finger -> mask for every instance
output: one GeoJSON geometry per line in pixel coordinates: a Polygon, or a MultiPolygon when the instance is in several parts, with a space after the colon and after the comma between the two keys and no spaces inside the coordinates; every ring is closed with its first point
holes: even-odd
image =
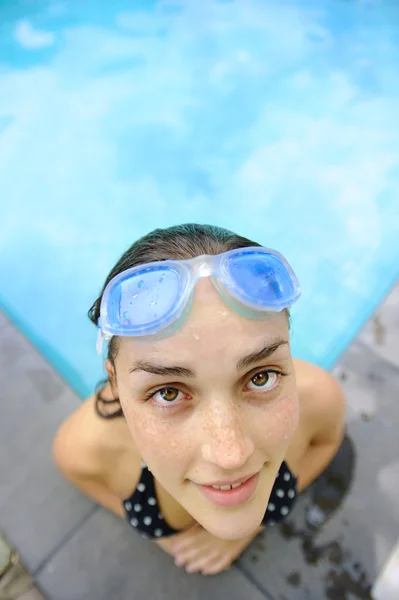
{"type": "Polygon", "coordinates": [[[206,567],[202,571],[204,575],[214,575],[218,574],[223,571],[230,569],[232,562],[230,558],[224,556],[210,564],[206,567]]]}
{"type": "Polygon", "coordinates": [[[198,548],[210,545],[208,537],[208,533],[203,531],[198,531],[194,534],[175,544],[173,548],[175,555],[183,554],[193,548],[198,548]]]}
{"type": "Polygon", "coordinates": [[[181,566],[186,565],[193,562],[198,559],[202,556],[206,556],[209,552],[209,546],[206,545],[202,546],[195,545],[180,552],[175,558],[175,562],[176,566],[181,566]]]}
{"type": "Polygon", "coordinates": [[[203,572],[220,559],[220,554],[217,552],[211,553],[207,552],[204,555],[198,556],[189,562],[186,567],[186,571],[189,573],[199,572],[203,572]]]}

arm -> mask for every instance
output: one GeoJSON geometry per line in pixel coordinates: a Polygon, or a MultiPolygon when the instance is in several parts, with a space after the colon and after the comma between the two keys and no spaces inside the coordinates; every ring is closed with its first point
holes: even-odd
{"type": "Polygon", "coordinates": [[[105,462],[90,442],[82,438],[80,431],[75,422],[75,414],[65,421],[58,430],[53,443],[53,460],[59,470],[67,480],[74,484],[78,489],[98,504],[119,516],[124,517],[124,512],[121,500],[116,493],[106,485],[105,462]]]}
{"type": "Polygon", "coordinates": [[[345,429],[345,399],[342,388],[332,375],[319,369],[312,383],[305,392],[306,411],[308,415],[309,435],[309,444],[306,452],[299,464],[297,475],[299,492],[307,487],[322,473],[334,458],[343,440],[345,429]]]}

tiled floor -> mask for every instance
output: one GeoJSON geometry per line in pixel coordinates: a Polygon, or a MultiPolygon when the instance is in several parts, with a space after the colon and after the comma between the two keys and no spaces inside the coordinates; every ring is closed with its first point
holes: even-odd
{"type": "MultiPolygon", "coordinates": [[[[59,423],[80,401],[5,317],[0,315],[0,371],[1,375],[0,434],[2,441],[0,456],[0,529],[13,544],[48,600],[117,600],[187,598],[273,600],[349,600],[370,598],[370,587],[387,560],[399,536],[399,437],[399,413],[397,406],[399,391],[399,291],[398,287],[344,355],[335,370],[346,391],[348,402],[348,439],[328,473],[298,503],[288,525],[268,531],[257,538],[240,560],[228,573],[213,578],[187,574],[173,566],[172,559],[152,544],[137,537],[124,522],[96,506],[61,478],[51,463],[50,453],[52,437],[59,423]],[[314,527],[318,520],[323,521],[330,507],[339,504],[338,508],[320,530],[314,527]],[[350,482],[349,494],[344,492],[350,482]]],[[[24,595],[20,600],[37,600],[24,595]]]]}
{"type": "Polygon", "coordinates": [[[43,600],[43,597],[35,586],[32,578],[20,562],[18,555],[7,540],[0,536],[0,596],[1,600],[43,600]]]}

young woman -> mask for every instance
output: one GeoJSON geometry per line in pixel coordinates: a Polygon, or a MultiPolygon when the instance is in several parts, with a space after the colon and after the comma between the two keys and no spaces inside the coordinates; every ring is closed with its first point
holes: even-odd
{"type": "Polygon", "coordinates": [[[318,367],[291,357],[289,337],[289,308],[300,296],[298,281],[282,255],[226,230],[212,226],[184,225],[151,232],[132,245],[109,273],[102,292],[89,311],[90,318],[99,329],[99,341],[109,340],[105,366],[109,378],[103,389],[86,400],[61,426],[54,442],[54,460],[63,474],[88,496],[126,520],[131,527],[175,557],[175,564],[191,572],[214,574],[227,569],[263,528],[283,520],[290,512],[298,494],[314,480],[333,459],[343,438],[345,405],[342,391],[334,378],[318,367]]]}

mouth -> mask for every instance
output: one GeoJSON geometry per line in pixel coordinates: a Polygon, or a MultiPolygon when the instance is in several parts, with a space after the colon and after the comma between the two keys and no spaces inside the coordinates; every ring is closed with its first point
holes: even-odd
{"type": "Polygon", "coordinates": [[[200,492],[212,503],[220,506],[231,507],[240,505],[248,501],[253,495],[256,489],[259,479],[260,472],[241,480],[228,483],[219,482],[211,484],[205,485],[196,484],[200,492]]]}
{"type": "Polygon", "coordinates": [[[245,478],[239,480],[235,480],[230,482],[223,482],[219,481],[211,484],[203,484],[207,487],[211,487],[222,491],[227,491],[231,489],[235,489],[239,487],[249,480],[249,479],[254,476],[252,475],[245,478]]]}

